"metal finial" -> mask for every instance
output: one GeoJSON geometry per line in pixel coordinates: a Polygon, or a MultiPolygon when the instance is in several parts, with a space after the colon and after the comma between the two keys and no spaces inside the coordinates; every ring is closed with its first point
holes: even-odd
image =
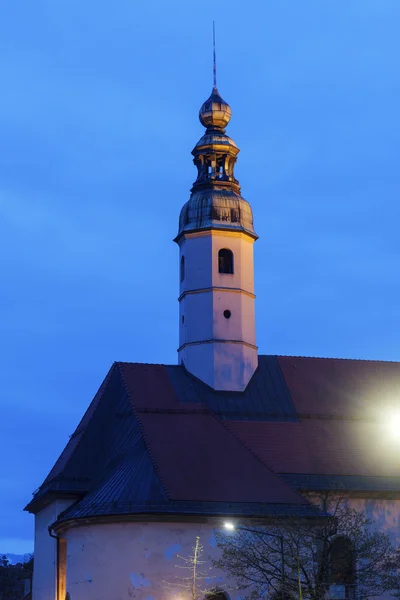
{"type": "Polygon", "coordinates": [[[215,38],[215,23],[213,20],[213,83],[215,89],[216,87],[216,57],[215,38]]]}

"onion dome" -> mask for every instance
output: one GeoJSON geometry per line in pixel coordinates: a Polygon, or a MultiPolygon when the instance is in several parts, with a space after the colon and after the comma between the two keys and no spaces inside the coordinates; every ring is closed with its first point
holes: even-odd
{"type": "Polygon", "coordinates": [[[209,129],[223,129],[226,127],[230,120],[232,112],[230,106],[223,100],[215,86],[214,85],[211,95],[202,105],[199,112],[199,119],[203,126],[209,129]]]}

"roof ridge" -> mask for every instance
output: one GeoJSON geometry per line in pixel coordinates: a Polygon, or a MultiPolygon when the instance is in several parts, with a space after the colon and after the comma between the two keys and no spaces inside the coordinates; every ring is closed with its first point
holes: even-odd
{"type": "MultiPolygon", "coordinates": [[[[295,355],[291,355],[277,354],[272,356],[276,356],[276,358],[303,359],[321,360],[340,361],[362,362],[392,364],[400,364],[400,361],[392,360],[371,359],[357,358],[336,357],[322,356],[315,356],[295,355]]],[[[261,356],[269,356],[271,355],[258,355],[261,356]]]]}
{"type": "MultiPolygon", "coordinates": [[[[133,412],[138,424],[143,441],[153,467],[160,481],[163,490],[168,500],[171,500],[171,496],[164,480],[161,474],[148,442],[147,436],[135,405],[125,378],[121,364],[125,363],[115,363],[117,366],[125,389],[128,396],[130,400],[133,412]]],[[[157,366],[163,366],[162,364],[157,366]]]]}
{"type": "MultiPolygon", "coordinates": [[[[300,359],[325,360],[344,361],[377,363],[394,364],[400,364],[400,360],[392,360],[369,358],[364,358],[329,356],[301,355],[283,354],[259,354],[258,357],[276,357],[277,359],[282,358],[300,359]]],[[[156,366],[181,369],[185,367],[177,364],[130,361],[114,361],[114,364],[121,365],[133,365],[156,366]]]]}
{"type": "Polygon", "coordinates": [[[177,364],[157,363],[146,362],[132,361],[114,361],[114,364],[121,365],[131,365],[129,366],[136,365],[154,366],[167,367],[180,367],[182,366],[177,364]]]}

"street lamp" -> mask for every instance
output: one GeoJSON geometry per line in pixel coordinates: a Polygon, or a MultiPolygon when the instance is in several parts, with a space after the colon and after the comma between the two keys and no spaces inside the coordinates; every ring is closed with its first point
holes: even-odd
{"type": "MultiPolygon", "coordinates": [[[[285,600],[284,585],[285,579],[284,556],[284,543],[282,535],[268,532],[263,532],[264,536],[276,538],[280,540],[280,545],[281,567],[281,578],[282,576],[281,592],[282,600],[285,600]]],[[[240,526],[235,525],[232,521],[224,521],[224,528],[229,531],[233,531],[237,530],[252,533],[260,534],[260,531],[240,526]]]]}

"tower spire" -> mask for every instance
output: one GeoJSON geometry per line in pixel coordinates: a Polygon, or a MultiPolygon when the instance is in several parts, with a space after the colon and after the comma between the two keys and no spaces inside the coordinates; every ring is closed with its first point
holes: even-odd
{"type": "Polygon", "coordinates": [[[216,52],[215,33],[215,21],[213,21],[213,86],[215,90],[217,88],[216,77],[216,52]]]}

